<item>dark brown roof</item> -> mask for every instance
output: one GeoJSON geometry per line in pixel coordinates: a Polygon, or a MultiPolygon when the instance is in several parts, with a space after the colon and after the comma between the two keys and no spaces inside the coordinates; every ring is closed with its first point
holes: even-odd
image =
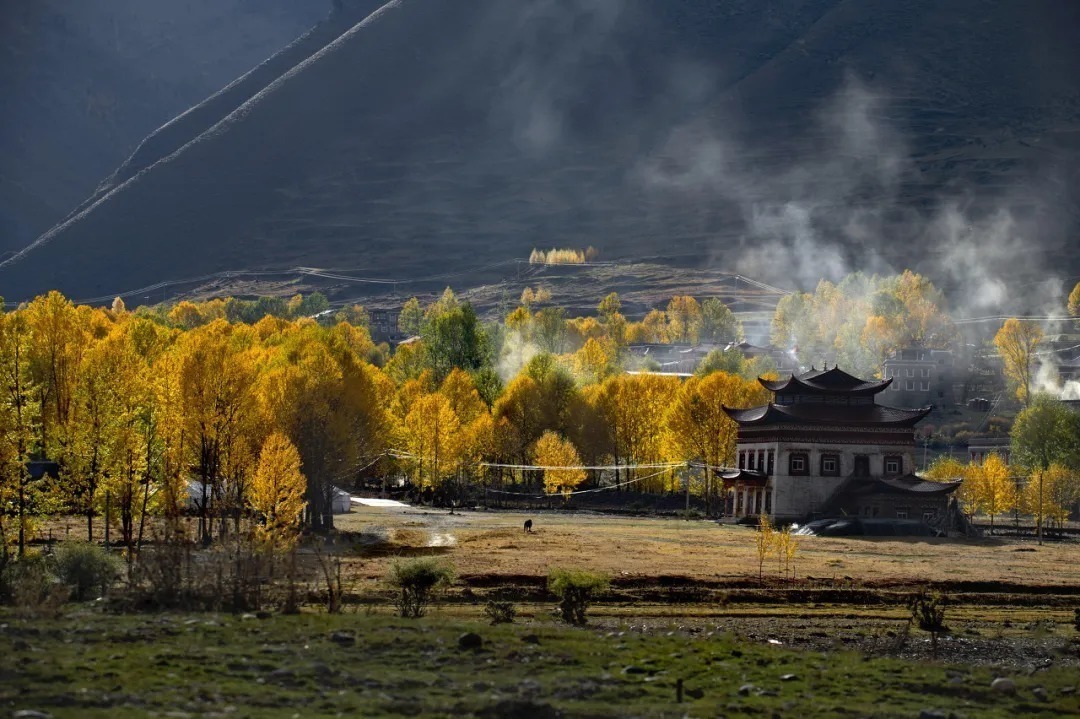
{"type": "Polygon", "coordinates": [[[725,407],[725,411],[734,421],[743,426],[755,426],[777,424],[869,425],[912,426],[929,414],[932,408],[928,407],[916,410],[900,409],[873,404],[851,406],[845,405],[805,404],[781,405],[772,404],[749,409],[733,409],[725,407]]]}
{"type": "Polygon", "coordinates": [[[876,394],[887,388],[893,379],[869,381],[861,380],[835,367],[829,370],[811,370],[797,376],[793,374],[787,379],[773,381],[759,378],[759,382],[766,388],[773,392],[789,394],[876,394]]]}
{"type": "Polygon", "coordinates": [[[937,495],[950,494],[960,487],[961,481],[940,482],[923,479],[913,474],[907,474],[902,476],[883,478],[869,478],[849,488],[854,493],[871,493],[877,491],[888,491],[896,493],[923,495],[937,495]]]}

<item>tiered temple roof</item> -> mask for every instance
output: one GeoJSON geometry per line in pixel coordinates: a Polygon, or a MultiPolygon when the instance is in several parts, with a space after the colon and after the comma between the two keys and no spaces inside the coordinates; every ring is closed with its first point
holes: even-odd
{"type": "Polygon", "coordinates": [[[876,404],[873,397],[890,386],[892,379],[865,381],[834,367],[827,370],[812,370],[780,380],[759,379],[761,385],[775,393],[774,401],[764,406],[747,409],[724,408],[728,415],[743,428],[781,425],[806,425],[905,428],[912,427],[930,413],[931,407],[913,410],[894,408],[876,404]]]}
{"type": "Polygon", "coordinates": [[[887,388],[893,380],[865,381],[855,377],[833,366],[833,369],[819,370],[814,369],[797,376],[793,374],[788,378],[774,381],[759,378],[759,382],[767,389],[781,395],[829,395],[870,396],[875,395],[887,388]]]}

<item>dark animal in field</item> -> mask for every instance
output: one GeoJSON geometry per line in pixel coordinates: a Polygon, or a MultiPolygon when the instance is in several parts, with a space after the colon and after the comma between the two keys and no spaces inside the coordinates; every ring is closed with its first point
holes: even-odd
{"type": "Polygon", "coordinates": [[[532,533],[532,527],[533,523],[531,519],[529,519],[524,522],[524,532],[528,533],[532,533]]]}

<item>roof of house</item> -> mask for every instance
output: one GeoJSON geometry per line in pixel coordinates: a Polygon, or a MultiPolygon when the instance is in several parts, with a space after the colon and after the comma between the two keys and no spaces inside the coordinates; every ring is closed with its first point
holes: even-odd
{"type": "Polygon", "coordinates": [[[797,376],[793,374],[788,378],[774,381],[758,378],[761,385],[772,392],[788,394],[845,394],[872,395],[881,392],[891,384],[892,379],[868,381],[857,378],[835,367],[828,370],[812,369],[797,376]]]}
{"type": "Polygon", "coordinates": [[[959,480],[947,482],[941,482],[923,479],[913,474],[907,474],[895,477],[874,477],[866,479],[849,487],[850,492],[854,493],[863,494],[883,491],[897,493],[928,496],[949,494],[958,489],[962,482],[959,480]]]}
{"type": "Polygon", "coordinates": [[[779,424],[865,425],[887,425],[899,427],[913,426],[932,411],[931,407],[913,410],[894,408],[874,404],[850,406],[846,405],[811,404],[777,405],[771,404],[749,409],[735,409],[724,407],[725,411],[734,421],[743,426],[779,424]]]}

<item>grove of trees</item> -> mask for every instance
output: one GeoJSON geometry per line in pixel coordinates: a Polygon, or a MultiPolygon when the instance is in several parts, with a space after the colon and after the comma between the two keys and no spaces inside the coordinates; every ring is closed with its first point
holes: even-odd
{"type": "MultiPolygon", "coordinates": [[[[54,291],[0,316],[0,530],[4,552],[25,546],[41,516],[58,513],[83,515],[90,539],[101,520],[119,530],[121,542],[133,550],[143,541],[147,517],[193,511],[204,542],[240,531],[242,517],[257,518],[264,541],[288,546],[301,523],[315,530],[332,529],[334,489],[368,475],[405,474],[420,493],[458,497],[470,487],[521,483],[555,495],[601,480],[598,470],[521,470],[489,465],[569,467],[620,464],[615,480],[658,492],[683,486],[673,472],[643,474],[633,466],[696,459],[711,465],[731,464],[735,430],[720,407],[765,401],[759,384],[719,370],[685,383],[676,378],[623,372],[628,333],[645,331],[622,317],[617,295],[603,300],[596,317],[568,320],[551,309],[516,308],[504,323],[483,324],[471,306],[448,290],[427,307],[410,300],[402,317],[420,337],[393,352],[372,342],[362,307],[331,312],[322,296],[263,301],[213,300],[129,311],[119,299],[109,308],[76,305],[54,291]],[[513,344],[530,346],[513,367],[513,344]],[[34,473],[33,467],[50,463],[56,471],[34,473]]],[[[694,298],[676,298],[663,319],[653,318],[650,332],[689,338],[707,331],[734,338],[738,330],[730,311],[707,302],[709,321],[694,298]]],[[[695,491],[713,498],[721,489],[711,478],[695,491]]]]}

